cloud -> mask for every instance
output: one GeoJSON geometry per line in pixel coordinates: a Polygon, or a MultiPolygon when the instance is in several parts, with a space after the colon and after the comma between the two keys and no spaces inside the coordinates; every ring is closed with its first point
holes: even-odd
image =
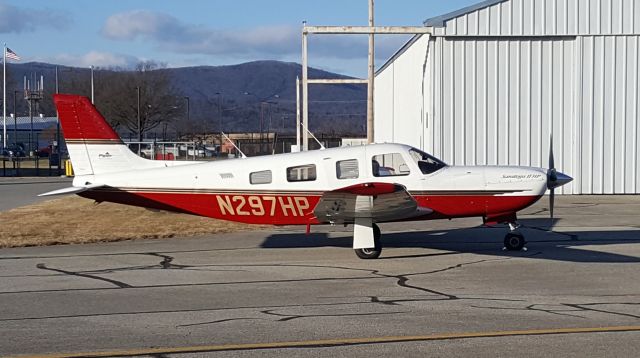
{"type": "Polygon", "coordinates": [[[67,14],[54,10],[39,10],[24,8],[19,8],[8,4],[0,3],[0,33],[15,33],[30,32],[39,27],[48,27],[56,29],[67,29],[72,20],[67,14]]]}
{"type": "MultiPolygon", "coordinates": [[[[276,26],[267,26],[236,30],[208,28],[200,25],[187,24],[168,14],[144,10],[135,10],[112,15],[106,21],[101,31],[102,35],[112,40],[129,41],[141,40],[151,42],[157,49],[170,52],[193,55],[212,55],[229,57],[248,56],[258,59],[280,59],[293,56],[300,56],[301,46],[301,28],[286,25],[276,26]]],[[[315,35],[310,38],[309,45],[310,55],[328,58],[366,58],[367,44],[366,36],[337,36],[315,35]]],[[[402,41],[389,41],[382,38],[376,47],[380,59],[387,57],[401,46],[402,41]]]]}
{"type": "Polygon", "coordinates": [[[121,40],[132,41],[138,39],[153,42],[158,49],[177,53],[219,55],[230,55],[234,56],[255,53],[278,54],[290,54],[296,47],[299,48],[299,31],[291,27],[285,26],[260,27],[244,31],[222,30],[212,29],[197,25],[185,24],[171,15],[143,10],[135,10],[112,15],[107,19],[101,31],[104,37],[114,40],[121,40]]]}
{"type": "Polygon", "coordinates": [[[39,61],[71,66],[83,67],[87,67],[91,66],[107,68],[117,67],[122,68],[132,68],[143,60],[134,56],[105,52],[95,51],[91,51],[82,55],[62,54],[56,55],[48,58],[36,59],[39,61]]]}

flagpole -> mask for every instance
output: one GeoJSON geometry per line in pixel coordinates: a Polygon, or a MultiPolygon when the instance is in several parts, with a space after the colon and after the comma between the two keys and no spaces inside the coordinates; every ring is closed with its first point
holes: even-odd
{"type": "Polygon", "coordinates": [[[7,148],[7,140],[6,135],[7,137],[6,128],[6,43],[4,43],[3,58],[3,148],[7,148]]]}

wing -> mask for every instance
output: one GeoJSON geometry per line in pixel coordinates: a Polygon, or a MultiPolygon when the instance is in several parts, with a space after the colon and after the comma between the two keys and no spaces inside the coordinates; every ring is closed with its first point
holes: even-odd
{"type": "Polygon", "coordinates": [[[352,223],[357,218],[371,218],[373,222],[382,222],[406,219],[431,213],[431,209],[419,206],[415,199],[409,194],[403,185],[397,184],[372,182],[354,185],[325,193],[321,198],[314,210],[314,214],[319,221],[325,223],[352,223]]]}

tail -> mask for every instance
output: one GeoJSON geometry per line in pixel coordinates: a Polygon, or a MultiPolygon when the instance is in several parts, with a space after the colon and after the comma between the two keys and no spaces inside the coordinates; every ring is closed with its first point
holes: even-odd
{"type": "Polygon", "coordinates": [[[138,156],[129,149],[93,105],[88,98],[76,95],[55,94],[54,101],[75,174],[79,176],[84,175],[91,175],[154,167],[162,165],[156,161],[147,160],[138,156]]]}

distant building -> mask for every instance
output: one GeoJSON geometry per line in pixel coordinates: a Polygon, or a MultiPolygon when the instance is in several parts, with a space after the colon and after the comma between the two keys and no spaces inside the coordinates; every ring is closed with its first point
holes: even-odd
{"type": "MultiPolygon", "coordinates": [[[[37,149],[48,146],[58,139],[58,117],[47,117],[33,116],[33,123],[30,117],[18,117],[14,119],[13,117],[7,117],[6,121],[7,145],[12,145],[16,143],[22,144],[25,149],[29,148],[30,135],[33,128],[33,136],[31,140],[33,144],[31,147],[37,149]]],[[[0,118],[0,128],[1,127],[2,118],[0,118]]],[[[61,134],[59,139],[63,140],[61,134]]],[[[0,137],[3,132],[0,130],[0,137]]]]}
{"type": "Polygon", "coordinates": [[[561,193],[587,194],[640,193],[640,127],[640,3],[636,0],[491,0],[425,21],[425,26],[433,28],[433,34],[412,37],[377,73],[375,100],[375,141],[398,142],[414,145],[434,154],[452,165],[519,165],[548,167],[550,136],[552,132],[556,167],[574,178],[573,182],[562,187],[561,193]]]}

